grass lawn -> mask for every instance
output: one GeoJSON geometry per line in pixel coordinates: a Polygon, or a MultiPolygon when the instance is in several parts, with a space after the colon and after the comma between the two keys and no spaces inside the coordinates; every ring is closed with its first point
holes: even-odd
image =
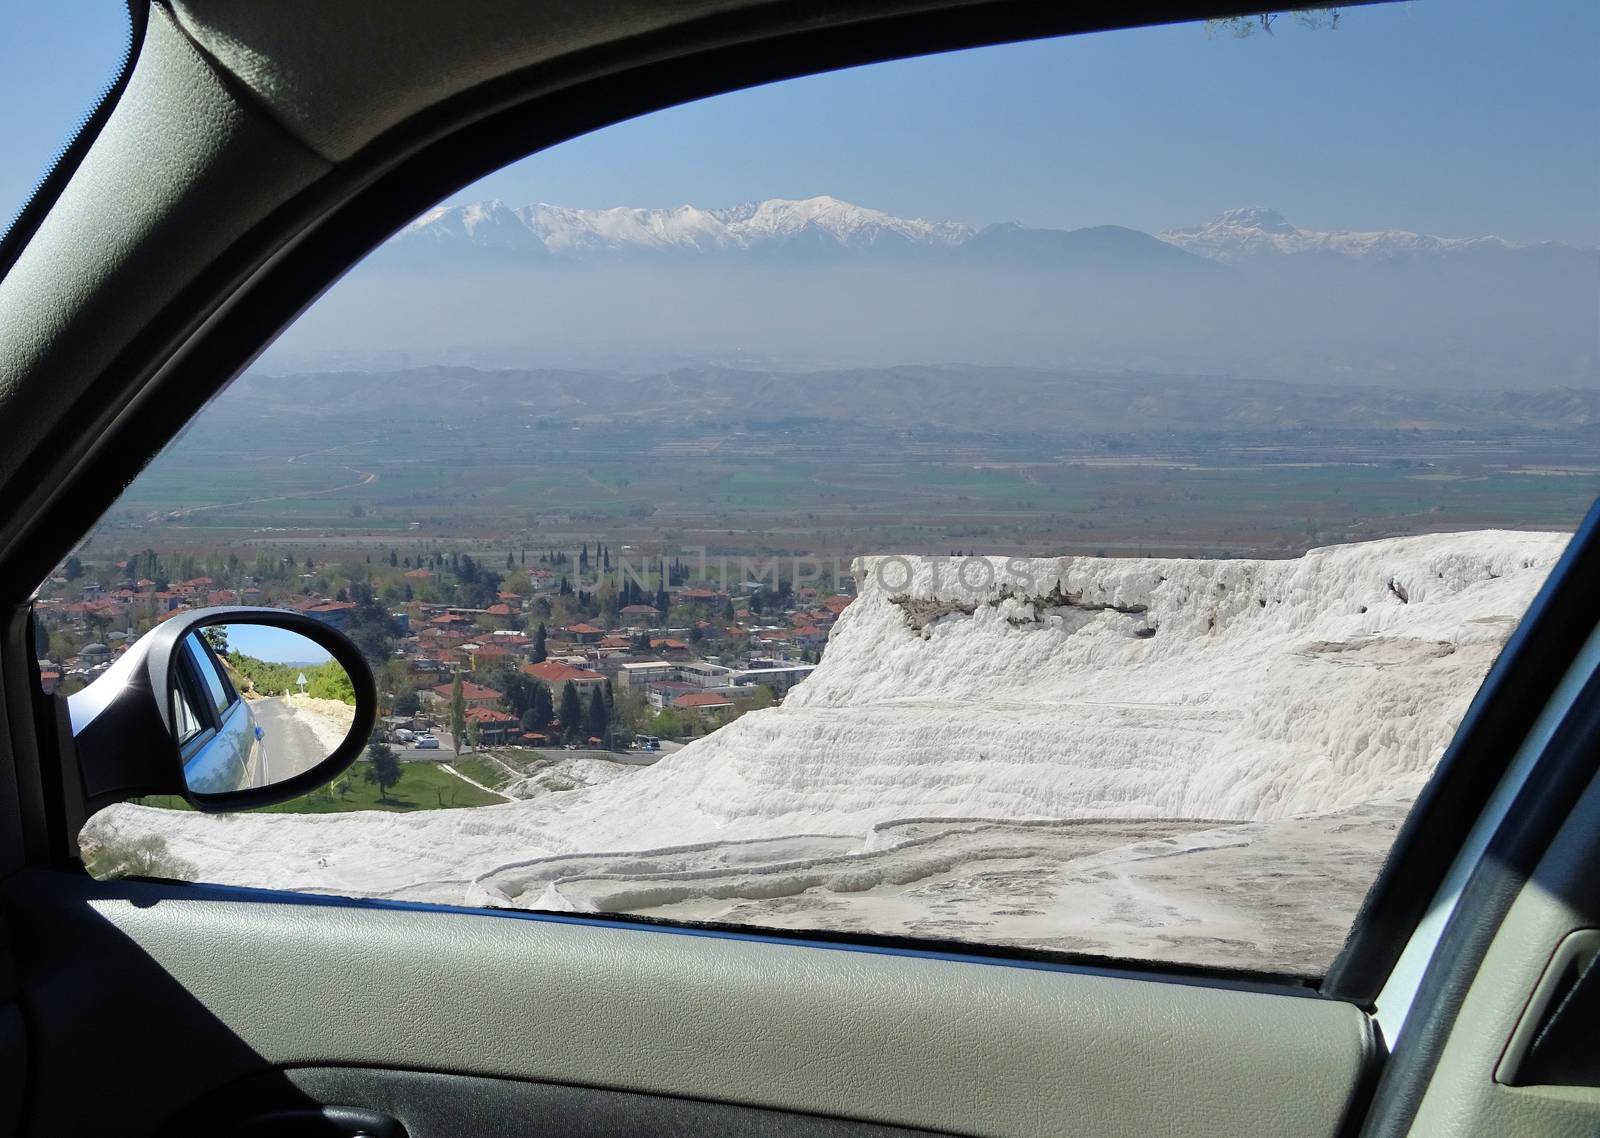
{"type": "MultiPolygon", "coordinates": [[[[252,811],[268,813],[323,813],[374,810],[398,812],[483,806],[507,801],[503,796],[487,794],[430,762],[401,762],[402,778],[386,792],[386,800],[380,799],[377,786],[364,778],[370,764],[359,760],[332,784],[286,802],[252,811]],[[336,792],[334,787],[347,787],[347,793],[336,792]]],[[[146,805],[177,809],[190,809],[181,797],[174,796],[151,796],[140,800],[146,805]]]]}
{"type": "Polygon", "coordinates": [[[467,777],[493,789],[499,789],[515,777],[507,772],[499,763],[487,758],[474,756],[452,761],[450,765],[467,777]]]}

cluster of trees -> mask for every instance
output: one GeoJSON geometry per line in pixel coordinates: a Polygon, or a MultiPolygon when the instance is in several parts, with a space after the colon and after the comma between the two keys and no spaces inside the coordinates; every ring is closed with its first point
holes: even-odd
{"type": "Polygon", "coordinates": [[[265,661],[239,652],[225,650],[224,659],[236,685],[268,697],[299,692],[298,677],[303,672],[307,679],[307,694],[315,698],[337,700],[353,706],[356,700],[352,681],[343,666],[332,660],[313,665],[300,665],[265,661]]]}
{"type": "MultiPolygon", "coordinates": [[[[601,684],[592,689],[586,702],[574,682],[568,681],[562,687],[558,702],[547,685],[515,669],[507,668],[491,676],[491,684],[502,692],[510,713],[518,719],[520,731],[526,733],[546,733],[553,724],[559,724],[561,742],[580,743],[592,738],[607,739],[615,717],[612,692],[608,684],[601,684]]],[[[449,705],[450,726],[456,753],[460,753],[463,741],[473,745],[472,726],[467,718],[462,675],[458,673],[452,683],[449,705]]]]}

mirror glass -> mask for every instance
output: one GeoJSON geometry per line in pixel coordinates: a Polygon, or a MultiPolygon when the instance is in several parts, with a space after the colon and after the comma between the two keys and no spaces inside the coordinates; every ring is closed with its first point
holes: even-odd
{"type": "Polygon", "coordinates": [[[189,790],[198,794],[220,794],[278,784],[320,764],[343,743],[353,728],[356,706],[355,687],[347,670],[321,645],[298,632],[262,624],[232,623],[203,627],[185,638],[173,667],[173,724],[189,790]]]}

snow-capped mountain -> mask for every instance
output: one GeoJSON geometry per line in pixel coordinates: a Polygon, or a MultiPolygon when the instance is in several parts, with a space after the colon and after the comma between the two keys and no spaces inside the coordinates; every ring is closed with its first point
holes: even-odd
{"type": "Polygon", "coordinates": [[[1265,207],[1246,207],[1227,210],[1201,227],[1163,232],[1158,237],[1170,244],[1215,261],[1232,265],[1272,255],[1325,253],[1355,260],[1376,260],[1430,256],[1476,250],[1508,250],[1520,247],[1495,236],[1467,238],[1445,238],[1398,230],[1360,231],[1320,231],[1297,228],[1276,211],[1265,207]]]}
{"type": "Polygon", "coordinates": [[[589,211],[542,203],[513,209],[498,201],[432,209],[403,230],[394,240],[397,245],[475,246],[577,259],[599,254],[680,252],[691,253],[750,252],[802,242],[856,253],[886,246],[944,248],[959,246],[974,234],[973,228],[960,223],[901,218],[824,195],[801,200],[773,199],[710,211],[689,205],[666,208],[613,208],[589,211]]]}
{"type": "Polygon", "coordinates": [[[1133,229],[1109,225],[1069,230],[1025,227],[1010,221],[978,228],[960,222],[905,218],[824,195],[803,199],[769,199],[716,210],[697,207],[580,209],[542,203],[513,208],[498,200],[432,209],[403,229],[388,244],[388,256],[430,263],[439,259],[478,261],[497,254],[518,261],[578,261],[675,255],[807,260],[917,255],[958,263],[1005,263],[1093,269],[1192,270],[1208,262],[1239,267],[1288,255],[1321,255],[1343,261],[1374,263],[1426,260],[1461,253],[1511,254],[1522,259],[1593,259],[1593,252],[1555,245],[1520,246],[1497,237],[1444,238],[1401,230],[1325,231],[1297,228],[1276,211],[1262,207],[1230,209],[1200,227],[1167,231],[1155,236],[1133,229]]]}

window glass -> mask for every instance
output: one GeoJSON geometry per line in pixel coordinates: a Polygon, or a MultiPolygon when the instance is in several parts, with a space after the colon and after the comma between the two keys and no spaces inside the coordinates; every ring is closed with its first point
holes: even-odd
{"type": "Polygon", "coordinates": [[[225,682],[219,674],[216,665],[206,651],[198,645],[192,637],[184,641],[212,704],[220,716],[224,712],[232,701],[232,696],[225,682]]]}
{"type": "MultiPolygon", "coordinates": [[[[88,677],[90,643],[139,636],[174,609],[229,604],[290,606],[345,630],[373,663],[383,705],[374,746],[399,757],[399,780],[380,787],[366,761],[306,798],[239,819],[120,804],[88,828],[95,843],[159,833],[196,878],[243,884],[297,880],[331,893],[927,939],[1315,976],[1334,958],[1409,806],[1600,485],[1600,373],[1592,323],[1600,291],[1594,6],[1374,5],[1314,17],[1166,27],[942,55],[745,91],[613,127],[500,171],[426,212],[343,279],[147,468],[41,593],[40,612],[65,688],[88,677]]],[[[236,644],[227,659],[242,692],[260,662],[236,644]]]]}
{"type": "Polygon", "coordinates": [[[173,701],[177,738],[180,743],[186,743],[206,729],[206,722],[196,712],[190,701],[182,683],[174,686],[173,701]]]}

